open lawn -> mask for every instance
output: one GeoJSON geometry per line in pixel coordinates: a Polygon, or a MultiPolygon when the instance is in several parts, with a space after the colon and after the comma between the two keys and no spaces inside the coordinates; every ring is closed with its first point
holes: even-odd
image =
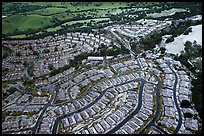
{"type": "Polygon", "coordinates": [[[53,24],[51,21],[52,18],[48,16],[32,15],[26,15],[28,16],[22,15],[15,15],[8,17],[4,19],[3,18],[2,25],[2,34],[6,34],[15,32],[16,31],[25,31],[29,29],[29,28],[32,29],[37,29],[45,27],[45,26],[53,24]]]}
{"type": "MultiPolygon", "coordinates": [[[[2,20],[2,34],[9,34],[11,38],[12,37],[20,38],[25,37],[25,33],[13,34],[13,33],[17,32],[21,32],[29,30],[34,30],[40,32],[38,31],[45,30],[42,28],[53,25],[57,22],[51,22],[53,18],[57,18],[57,19],[62,21],[67,20],[79,15],[85,17],[90,16],[93,18],[107,17],[106,13],[110,14],[114,14],[123,12],[118,8],[121,7],[128,7],[128,3],[126,2],[12,2],[10,3],[3,3],[3,15],[10,15],[2,20]],[[18,9],[20,7],[27,8],[31,9],[31,10],[24,12],[19,12],[13,9],[17,8],[18,9]],[[71,13],[67,12],[64,11],[70,10],[71,13]],[[34,7],[36,8],[32,8],[32,6],[34,7]],[[93,10],[95,9],[96,11],[93,10]]],[[[68,25],[73,24],[79,22],[90,22],[90,20],[79,20],[77,21],[73,21],[67,22],[62,25],[70,24],[68,25]]],[[[48,32],[55,31],[61,29],[61,25],[60,25],[53,28],[48,28],[47,30],[48,32]]],[[[142,3],[141,6],[145,6],[150,3],[142,3]]],[[[92,19],[97,22],[98,20],[96,19],[92,19]]]]}
{"type": "Polygon", "coordinates": [[[103,9],[114,8],[123,7],[127,7],[127,3],[125,2],[93,2],[87,6],[86,4],[79,4],[76,6],[71,5],[70,2],[48,2],[50,3],[46,2],[35,2],[31,4],[36,5],[51,5],[55,7],[57,6],[60,7],[66,8],[72,11],[90,10],[91,9],[103,9]]]}
{"type": "Polygon", "coordinates": [[[28,12],[32,14],[33,14],[33,13],[41,15],[49,15],[59,13],[63,13],[68,9],[64,8],[47,8],[45,9],[36,10],[33,12],[28,12]]]}

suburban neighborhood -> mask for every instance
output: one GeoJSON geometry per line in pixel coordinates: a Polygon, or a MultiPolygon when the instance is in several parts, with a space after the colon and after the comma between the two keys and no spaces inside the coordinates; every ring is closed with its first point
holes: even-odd
{"type": "MultiPolygon", "coordinates": [[[[165,51],[162,53],[161,48],[166,47],[160,44],[150,50],[144,50],[140,53],[136,52],[129,43],[133,41],[139,44],[140,40],[149,37],[156,32],[160,32],[164,29],[168,29],[175,22],[168,19],[164,20],[148,19],[142,19],[134,22],[123,24],[115,24],[105,27],[99,32],[68,32],[65,34],[57,34],[38,39],[24,40],[3,40],[1,45],[11,49],[10,55],[2,60],[2,133],[5,134],[195,134],[198,130],[202,129],[202,121],[192,99],[191,83],[194,78],[188,68],[169,53],[165,51]],[[113,50],[113,54],[109,53],[113,50]]],[[[195,16],[187,19],[190,20],[195,20],[201,16],[195,16]]]]}

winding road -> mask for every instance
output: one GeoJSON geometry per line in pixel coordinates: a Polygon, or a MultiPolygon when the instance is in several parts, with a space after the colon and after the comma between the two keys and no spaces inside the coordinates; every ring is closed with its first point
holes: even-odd
{"type": "Polygon", "coordinates": [[[178,124],[174,132],[173,131],[174,134],[178,132],[181,127],[182,123],[182,119],[181,112],[179,105],[177,101],[176,94],[176,86],[178,82],[178,78],[176,72],[172,69],[170,65],[172,64],[170,62],[166,62],[166,63],[168,66],[172,71],[175,76],[175,80],[173,88],[173,95],[176,108],[178,112],[179,117],[178,124]]]}
{"type": "MultiPolygon", "coordinates": [[[[131,80],[124,83],[118,84],[107,88],[101,93],[100,94],[96,99],[89,104],[84,107],[79,109],[75,111],[59,117],[55,120],[53,128],[52,134],[56,134],[58,122],[59,123],[61,120],[62,119],[66,117],[71,116],[76,113],[78,113],[82,111],[87,109],[92,106],[98,101],[102,98],[107,91],[108,90],[114,87],[115,87],[129,83],[134,81],[139,82],[137,81],[145,82],[144,79],[140,78],[136,78],[138,79],[131,80]]],[[[142,90],[142,88],[140,88],[140,93],[142,90]]],[[[141,94],[140,96],[140,100],[142,98],[141,94]]]]}

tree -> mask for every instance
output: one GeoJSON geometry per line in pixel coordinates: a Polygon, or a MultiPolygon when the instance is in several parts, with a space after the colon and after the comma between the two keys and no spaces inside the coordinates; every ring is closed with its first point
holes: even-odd
{"type": "Polygon", "coordinates": [[[18,52],[20,51],[16,52],[16,56],[22,56],[20,52],[18,52]]]}
{"type": "Polygon", "coordinates": [[[161,54],[164,54],[166,50],[166,48],[162,47],[160,48],[161,54]]]}
{"type": "Polygon", "coordinates": [[[23,84],[24,86],[29,85],[35,84],[34,83],[34,79],[28,79],[24,81],[23,84]]]}
{"type": "Polygon", "coordinates": [[[173,36],[169,37],[166,41],[166,43],[169,43],[174,41],[174,37],[173,36]]]}
{"type": "Polygon", "coordinates": [[[188,32],[192,32],[192,28],[191,27],[189,28],[182,34],[187,35],[190,33],[188,32]]]}
{"type": "Polygon", "coordinates": [[[30,45],[29,44],[29,49],[32,50],[32,46],[30,45]]]}
{"type": "Polygon", "coordinates": [[[36,90],[32,90],[31,93],[33,96],[38,96],[38,94],[36,90]]]}
{"type": "Polygon", "coordinates": [[[53,64],[48,64],[48,68],[50,71],[54,69],[53,64]]]}
{"type": "Polygon", "coordinates": [[[191,104],[188,100],[182,100],[181,104],[180,102],[181,108],[188,108],[192,105],[191,104]]]}
{"type": "Polygon", "coordinates": [[[8,92],[13,93],[18,90],[14,87],[10,87],[8,90],[8,92]]]}
{"type": "Polygon", "coordinates": [[[44,48],[43,53],[49,53],[51,51],[49,49],[45,49],[44,48]]]}
{"type": "Polygon", "coordinates": [[[184,113],[184,118],[192,118],[194,116],[190,113],[184,113]]]}
{"type": "Polygon", "coordinates": [[[39,53],[37,51],[33,50],[33,55],[39,56],[39,53]]]}
{"type": "Polygon", "coordinates": [[[56,53],[58,50],[58,48],[56,46],[54,50],[55,50],[56,53]]]}

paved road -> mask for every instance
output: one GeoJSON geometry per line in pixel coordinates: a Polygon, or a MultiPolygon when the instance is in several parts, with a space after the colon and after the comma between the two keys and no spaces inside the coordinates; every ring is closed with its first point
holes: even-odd
{"type": "Polygon", "coordinates": [[[146,81],[143,79],[139,81],[141,82],[141,84],[139,92],[138,103],[136,104],[138,104],[136,109],[123,120],[121,122],[108,132],[107,133],[107,134],[111,134],[115,132],[119,129],[127,122],[132,118],[135,116],[133,115],[136,115],[140,110],[142,106],[142,93],[144,85],[146,81]]]}
{"type": "MultiPolygon", "coordinates": [[[[182,120],[180,108],[177,102],[176,93],[176,86],[178,82],[178,78],[176,73],[175,72],[171,67],[170,65],[172,64],[169,62],[165,62],[172,71],[175,76],[175,80],[173,88],[173,95],[176,107],[178,112],[179,118],[178,124],[174,132],[174,134],[178,132],[182,124],[182,120]]],[[[153,121],[150,122],[141,132],[141,134],[143,134],[145,129],[151,127],[149,126],[154,126],[160,130],[164,133],[166,134],[166,132],[156,125],[155,121],[157,120],[160,113],[160,105],[159,100],[160,102],[159,98],[158,89],[156,94],[157,100],[157,111],[153,120],[153,121]]]]}
{"type": "Polygon", "coordinates": [[[159,79],[156,90],[156,111],[155,115],[153,119],[140,133],[140,134],[144,134],[144,131],[151,126],[153,126],[157,127],[156,122],[157,121],[159,116],[161,113],[161,108],[159,94],[159,90],[161,89],[161,85],[159,77],[158,79],[159,79]]]}
{"type": "Polygon", "coordinates": [[[51,98],[49,102],[46,104],[44,104],[44,106],[38,118],[36,123],[33,127],[20,129],[21,130],[12,130],[1,132],[6,134],[7,133],[18,132],[22,131],[31,130],[33,135],[34,133],[35,135],[35,133],[37,129],[40,125],[40,120],[41,120],[43,116],[45,111],[46,111],[47,107],[48,107],[53,103],[55,94],[54,87],[53,85],[47,85],[45,88],[49,90],[50,90],[51,94],[51,98]]]}
{"type": "MultiPolygon", "coordinates": [[[[90,92],[94,86],[96,84],[100,82],[102,82],[106,80],[108,80],[109,76],[108,78],[104,73],[102,73],[105,77],[105,78],[99,81],[94,82],[91,87],[90,87],[83,93],[86,94],[88,92],[90,92]]],[[[51,106],[58,106],[70,103],[68,102],[62,102],[64,103],[54,104],[51,106]]],[[[81,82],[82,82],[82,81],[81,80],[81,82]]]]}
{"type": "Polygon", "coordinates": [[[120,42],[122,45],[123,46],[130,51],[130,55],[135,57],[136,60],[140,68],[141,68],[141,66],[137,57],[137,54],[134,52],[132,50],[129,44],[127,43],[123,40],[121,40],[123,39],[119,37],[115,32],[111,31],[111,29],[106,29],[113,34],[120,42]]]}
{"type": "Polygon", "coordinates": [[[53,102],[55,93],[54,88],[54,86],[53,85],[49,85],[46,87],[49,91],[50,89],[51,94],[51,98],[49,102],[48,103],[44,105],[43,110],[41,112],[41,114],[40,114],[34,127],[31,128],[32,132],[32,134],[36,134],[35,133],[37,129],[40,125],[40,121],[42,118],[48,106],[49,107],[53,102]]]}
{"type": "Polygon", "coordinates": [[[178,124],[174,132],[173,131],[174,134],[178,132],[181,127],[182,123],[182,118],[181,111],[179,105],[177,101],[176,94],[176,86],[178,82],[178,78],[176,73],[175,72],[171,67],[170,65],[172,64],[170,62],[166,62],[166,63],[168,66],[172,71],[175,76],[175,80],[173,88],[173,95],[176,108],[178,112],[179,117],[178,124]]]}
{"type": "MultiPolygon", "coordinates": [[[[100,94],[94,101],[93,101],[89,104],[84,107],[79,109],[75,111],[59,117],[55,120],[52,132],[52,134],[56,134],[57,130],[58,123],[62,120],[60,119],[62,119],[66,117],[72,116],[73,114],[78,113],[82,111],[87,109],[92,106],[103,97],[103,96],[106,92],[108,90],[114,87],[114,86],[112,86],[107,88],[101,93],[100,94]]],[[[137,79],[131,80],[127,82],[115,85],[116,86],[115,87],[129,83],[133,81],[138,81],[136,82],[140,81],[144,82],[144,79],[138,78],[137,79]]]]}

